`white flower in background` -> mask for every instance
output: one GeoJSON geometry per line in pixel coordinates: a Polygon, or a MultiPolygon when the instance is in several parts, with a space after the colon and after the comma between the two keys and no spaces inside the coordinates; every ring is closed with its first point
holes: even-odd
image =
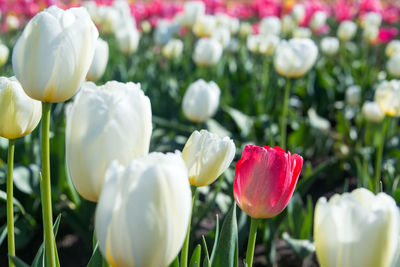
{"type": "Polygon", "coordinates": [[[182,152],[182,156],[188,169],[189,179],[190,184],[199,187],[208,185],[214,182],[230,165],[235,155],[236,148],[232,140],[228,137],[221,138],[215,134],[211,133],[206,130],[194,131],[186,142],[182,152]]]}
{"type": "Polygon", "coordinates": [[[306,14],[304,5],[300,4],[296,4],[293,8],[291,13],[292,17],[296,23],[297,24],[298,24],[304,20],[306,14]]]}
{"type": "Polygon", "coordinates": [[[193,59],[196,64],[200,66],[211,66],[216,64],[220,59],[222,55],[223,49],[222,45],[216,40],[212,38],[200,38],[196,43],[193,55],[193,59]]]}
{"type": "Polygon", "coordinates": [[[348,105],[353,106],[357,106],[360,104],[361,100],[361,93],[362,91],[360,86],[356,85],[352,85],[346,89],[345,96],[345,100],[348,105]]]}
{"type": "Polygon", "coordinates": [[[318,129],[322,131],[329,131],[329,130],[331,126],[330,122],[326,119],[320,116],[316,113],[315,109],[311,108],[310,108],[307,113],[308,113],[308,117],[310,122],[310,125],[314,128],[318,129]]]}
{"type": "Polygon", "coordinates": [[[273,55],[277,46],[278,45],[280,40],[278,36],[272,35],[249,35],[247,39],[246,45],[250,52],[255,53],[263,54],[269,56],[273,55]]]}
{"type": "Polygon", "coordinates": [[[187,89],[184,95],[182,103],[182,107],[184,115],[190,120],[194,122],[203,122],[214,116],[217,110],[219,105],[220,93],[220,89],[216,83],[212,81],[208,83],[201,79],[199,79],[190,85],[187,89]]]}
{"type": "Polygon", "coordinates": [[[27,25],[15,45],[13,50],[12,61],[13,68],[15,75],[21,84],[26,93],[32,98],[45,102],[63,102],[71,98],[77,91],[84,80],[91,64],[95,51],[98,32],[95,26],[85,8],[81,7],[77,8],[72,8],[65,11],[55,6],[53,6],[37,14],[27,25]]]}
{"type": "Polygon", "coordinates": [[[198,18],[193,26],[193,33],[198,37],[204,37],[211,36],[211,35],[214,30],[216,26],[216,20],[214,16],[210,15],[203,15],[198,18]]]}
{"type": "Polygon", "coordinates": [[[151,153],[151,154],[133,159],[124,167],[115,161],[108,167],[104,187],[96,209],[95,220],[95,230],[100,250],[107,261],[113,266],[144,266],[153,267],[168,266],[178,254],[182,247],[187,231],[191,213],[192,201],[187,169],[181,155],[177,153],[173,154],[151,153]]]}
{"type": "Polygon", "coordinates": [[[282,32],[287,35],[291,34],[293,31],[297,26],[297,24],[294,20],[292,16],[288,15],[284,15],[282,18],[281,22],[282,24],[282,32]]]}
{"type": "Polygon", "coordinates": [[[230,31],[226,28],[217,27],[212,33],[211,37],[216,40],[221,44],[223,48],[226,48],[229,43],[231,38],[230,31]]]}
{"type": "Polygon", "coordinates": [[[322,11],[316,11],[313,15],[310,22],[310,28],[314,31],[316,31],[322,27],[326,24],[327,16],[326,12],[322,11]]]}
{"type": "Polygon", "coordinates": [[[381,122],[383,119],[385,115],[382,111],[377,103],[372,101],[367,101],[363,104],[362,108],[362,112],[365,117],[368,121],[375,122],[381,122]]]}
{"type": "Polygon", "coordinates": [[[9,54],[9,48],[5,45],[1,43],[0,44],[0,67],[1,67],[7,62],[9,54]]]}
{"type": "Polygon", "coordinates": [[[381,14],[374,12],[368,12],[364,17],[361,24],[363,28],[372,27],[378,27],[380,26],[382,21],[382,17],[381,14]]]}
{"type": "Polygon", "coordinates": [[[248,22],[240,22],[239,32],[239,36],[243,38],[245,38],[252,33],[252,25],[248,22]]]}
{"type": "Polygon", "coordinates": [[[400,78],[400,51],[389,58],[387,62],[386,67],[387,70],[390,75],[396,78],[400,78]]]}
{"type": "Polygon", "coordinates": [[[375,26],[371,26],[364,28],[363,33],[363,38],[370,43],[375,43],[377,40],[379,32],[379,28],[375,26]]]}
{"type": "Polygon", "coordinates": [[[286,77],[297,78],[302,76],[306,74],[313,66],[317,58],[318,54],[318,49],[314,42],[310,39],[304,38],[293,38],[288,41],[282,40],[278,45],[275,52],[274,63],[275,68],[278,73],[286,77]]]}
{"type": "Polygon", "coordinates": [[[382,111],[387,115],[396,117],[400,116],[400,80],[393,80],[389,81],[385,81],[381,82],[375,92],[374,100],[379,106],[382,111]]]}
{"type": "Polygon", "coordinates": [[[19,28],[20,24],[20,22],[17,16],[10,14],[6,16],[6,25],[8,29],[13,30],[17,30],[19,28]]]}
{"type": "Polygon", "coordinates": [[[339,44],[339,39],[335,37],[323,37],[323,39],[321,41],[320,46],[322,53],[328,56],[332,56],[337,54],[339,50],[340,42],[339,44]]]}
{"type": "Polygon", "coordinates": [[[311,38],[312,34],[312,32],[309,28],[303,27],[298,27],[294,29],[293,33],[293,37],[296,38],[311,38]]]}
{"type": "Polygon", "coordinates": [[[215,16],[217,27],[222,27],[229,28],[230,20],[230,16],[226,15],[228,14],[218,12],[215,16]]]}
{"type": "Polygon", "coordinates": [[[4,77],[0,77],[0,137],[11,139],[14,139],[22,137],[32,132],[36,127],[41,119],[42,109],[42,105],[40,101],[37,101],[27,96],[22,88],[20,83],[17,81],[15,77],[8,78],[4,77]]]}
{"type": "Polygon", "coordinates": [[[143,20],[140,25],[140,27],[142,31],[142,32],[147,34],[151,32],[152,28],[152,27],[151,23],[147,20],[143,20]]]}
{"type": "Polygon", "coordinates": [[[281,22],[279,18],[274,16],[269,16],[271,17],[266,17],[261,20],[259,27],[260,34],[264,34],[265,35],[269,34],[274,35],[279,35],[281,31],[281,22]]]}
{"type": "Polygon", "coordinates": [[[240,20],[239,19],[234,17],[230,17],[229,25],[228,29],[229,28],[231,34],[234,35],[238,33],[239,31],[240,24],[240,20]]]}
{"type": "Polygon", "coordinates": [[[227,47],[224,49],[229,52],[234,53],[238,51],[239,51],[240,47],[240,43],[238,39],[236,38],[231,38],[229,43],[227,47]]]}
{"type": "Polygon", "coordinates": [[[136,28],[126,27],[124,27],[117,30],[115,35],[119,50],[124,54],[129,55],[137,51],[140,39],[140,34],[136,28]]]}
{"type": "Polygon", "coordinates": [[[353,39],[357,31],[357,24],[352,21],[344,21],[340,23],[337,31],[337,35],[340,40],[344,42],[351,41],[349,40],[353,39]]]}
{"type": "Polygon", "coordinates": [[[109,47],[107,42],[100,38],[97,41],[96,45],[95,54],[92,62],[86,77],[87,80],[92,81],[96,81],[100,79],[103,75],[107,65],[109,54],[109,47]]]}
{"type": "Polygon", "coordinates": [[[182,54],[184,45],[182,41],[178,39],[172,39],[162,48],[162,52],[163,56],[169,59],[175,58],[179,58],[181,55],[182,54]]]}
{"type": "Polygon", "coordinates": [[[248,34],[246,41],[246,45],[248,50],[253,53],[259,53],[259,46],[261,42],[261,40],[260,35],[256,35],[253,34],[249,35],[248,34]]]}
{"type": "Polygon", "coordinates": [[[89,82],[84,84],[81,90],[77,95],[71,107],[67,112],[66,135],[66,160],[71,179],[78,193],[88,200],[97,201],[102,191],[106,169],[113,160],[117,160],[122,164],[126,165],[134,157],[148,154],[152,129],[152,117],[150,99],[143,94],[139,84],[129,83],[122,83],[111,81],[101,87],[89,82]]]}
{"type": "Polygon", "coordinates": [[[386,47],[385,52],[388,58],[394,55],[395,54],[400,53],[400,40],[393,40],[389,42],[386,47]]]}
{"type": "Polygon", "coordinates": [[[374,194],[368,190],[363,188],[359,188],[349,193],[345,193],[341,195],[336,194],[331,197],[329,201],[324,197],[320,198],[317,203],[315,210],[314,223],[314,237],[317,257],[321,267],[353,267],[357,266],[370,267],[390,267],[395,256],[400,228],[400,217],[399,210],[393,198],[384,193],[374,194]]]}
{"type": "Polygon", "coordinates": [[[201,16],[205,14],[205,5],[203,2],[197,1],[189,1],[184,3],[184,8],[182,16],[181,21],[184,26],[193,26],[197,19],[201,16]]]}
{"type": "Polygon", "coordinates": [[[110,34],[115,33],[115,31],[119,29],[118,28],[120,24],[120,20],[121,18],[119,12],[114,8],[110,6],[101,6],[99,11],[100,21],[100,31],[105,34],[110,34]]]}

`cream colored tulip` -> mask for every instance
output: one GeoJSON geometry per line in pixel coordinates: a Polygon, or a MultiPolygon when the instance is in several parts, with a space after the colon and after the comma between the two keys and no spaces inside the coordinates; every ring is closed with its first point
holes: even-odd
{"type": "Polygon", "coordinates": [[[360,86],[356,85],[352,85],[346,89],[345,96],[345,100],[348,105],[353,106],[358,106],[360,103],[362,95],[361,96],[362,91],[360,86]]]}
{"type": "Polygon", "coordinates": [[[6,25],[9,30],[17,30],[20,26],[20,22],[17,16],[10,14],[6,16],[6,25]]]}
{"type": "Polygon", "coordinates": [[[193,26],[199,17],[203,16],[205,13],[205,5],[203,2],[197,1],[189,1],[184,3],[184,8],[182,16],[181,21],[184,26],[193,26]]]}
{"type": "Polygon", "coordinates": [[[97,41],[96,45],[95,54],[92,62],[86,77],[87,80],[92,81],[96,81],[100,79],[103,75],[107,65],[109,54],[109,50],[108,43],[100,38],[97,41]]]}
{"type": "Polygon", "coordinates": [[[281,22],[279,18],[274,16],[269,16],[271,17],[266,17],[262,19],[259,26],[259,30],[260,34],[266,35],[270,34],[279,36],[279,35],[281,31],[281,22]]]}
{"type": "Polygon", "coordinates": [[[293,30],[293,37],[296,38],[311,38],[312,36],[312,32],[309,28],[303,27],[298,27],[293,30]]]}
{"type": "Polygon", "coordinates": [[[363,28],[372,27],[380,27],[382,21],[382,17],[381,14],[374,12],[368,12],[364,17],[361,24],[363,28]]]}
{"type": "Polygon", "coordinates": [[[7,62],[9,54],[9,48],[5,45],[0,43],[0,67],[1,67],[7,62]]]}
{"type": "Polygon", "coordinates": [[[183,47],[184,45],[182,41],[178,39],[172,39],[162,48],[162,52],[163,56],[169,59],[175,58],[179,58],[181,55],[183,51],[183,47]]]}
{"type": "Polygon", "coordinates": [[[387,56],[387,57],[391,57],[396,54],[399,53],[400,53],[400,40],[393,40],[389,42],[386,47],[385,52],[387,56]]]}
{"type": "Polygon", "coordinates": [[[222,55],[223,49],[222,45],[216,40],[212,38],[200,38],[196,43],[193,56],[193,59],[196,64],[200,66],[212,66],[216,64],[220,59],[222,55]]]}
{"type": "Polygon", "coordinates": [[[293,8],[291,13],[292,17],[297,24],[298,24],[303,21],[306,15],[306,13],[304,5],[300,4],[296,4],[293,8]]]}
{"type": "Polygon", "coordinates": [[[182,152],[182,156],[188,169],[189,175],[189,181],[191,185],[198,187],[209,185],[215,181],[230,165],[235,155],[235,146],[232,140],[228,137],[221,138],[216,135],[211,133],[206,130],[194,131],[187,141],[182,152]]]}
{"type": "Polygon", "coordinates": [[[211,36],[216,26],[216,20],[214,16],[210,15],[203,15],[198,18],[193,26],[193,33],[198,37],[206,37],[211,36]]]}
{"type": "Polygon", "coordinates": [[[136,28],[127,27],[123,27],[119,29],[118,29],[115,34],[119,50],[124,54],[129,55],[137,51],[139,44],[140,38],[140,34],[136,28]]]}
{"type": "Polygon", "coordinates": [[[273,55],[278,44],[279,44],[280,38],[275,35],[249,35],[247,39],[247,47],[252,53],[256,53],[263,54],[269,56],[273,55]]]}
{"type": "Polygon", "coordinates": [[[77,91],[84,80],[88,71],[94,55],[98,34],[97,30],[85,8],[72,8],[65,11],[55,6],[53,6],[37,14],[27,25],[14,47],[12,58],[13,69],[16,77],[20,82],[27,95],[34,99],[44,102],[62,102],[71,98],[77,91]]]}
{"type": "Polygon", "coordinates": [[[387,70],[390,75],[396,78],[400,78],[400,52],[398,52],[390,57],[387,62],[386,67],[387,70]]]}
{"type": "Polygon", "coordinates": [[[315,211],[314,224],[314,237],[317,257],[321,267],[353,267],[357,266],[370,267],[390,267],[395,256],[400,228],[400,215],[399,210],[393,198],[384,193],[380,193],[376,196],[367,189],[359,188],[350,193],[345,193],[341,195],[334,195],[328,202],[324,196],[318,200],[315,211]]]}
{"type": "Polygon", "coordinates": [[[182,105],[183,112],[186,117],[190,120],[194,122],[204,122],[215,114],[218,108],[219,104],[220,94],[220,90],[217,84],[212,81],[208,83],[201,79],[200,79],[190,85],[186,91],[183,98],[182,105]]]}
{"type": "Polygon", "coordinates": [[[373,44],[377,42],[379,32],[379,28],[375,26],[372,25],[365,28],[364,27],[363,36],[364,40],[365,40],[371,44],[373,44]]]}
{"type": "Polygon", "coordinates": [[[316,11],[313,15],[310,22],[310,27],[313,31],[317,31],[318,30],[326,24],[327,16],[326,12],[322,11],[316,11]]]}
{"type": "Polygon", "coordinates": [[[381,110],[379,106],[376,102],[375,102],[368,101],[364,103],[362,107],[362,112],[364,116],[368,121],[375,122],[381,122],[383,119],[385,115],[381,110]]]}
{"type": "Polygon", "coordinates": [[[125,165],[134,157],[147,154],[149,150],[150,139],[152,131],[152,117],[150,101],[143,93],[139,84],[129,83],[121,83],[113,81],[97,87],[92,82],[85,83],[73,102],[72,106],[67,113],[66,138],[66,157],[68,169],[73,183],[77,191],[85,198],[91,201],[98,201],[103,185],[105,172],[108,166],[114,159],[125,165]]]}
{"type": "Polygon", "coordinates": [[[248,36],[252,33],[252,27],[250,23],[248,22],[240,22],[239,32],[239,36],[242,38],[246,38],[248,36]]]}
{"type": "Polygon", "coordinates": [[[228,45],[231,39],[231,37],[229,29],[224,27],[219,27],[215,29],[212,34],[211,37],[216,40],[221,44],[223,48],[226,48],[228,45]]]}
{"type": "Polygon", "coordinates": [[[191,213],[191,191],[187,176],[187,169],[180,153],[172,154],[152,153],[145,156],[132,159],[126,167],[114,161],[107,169],[105,184],[96,209],[95,220],[95,231],[101,253],[111,266],[126,267],[138,266],[155,267],[161,267],[168,266],[178,254],[183,244],[187,231],[191,213]]]}
{"type": "Polygon", "coordinates": [[[387,115],[396,117],[400,116],[400,80],[392,80],[390,81],[385,81],[381,83],[378,87],[375,92],[374,100],[379,106],[382,111],[387,115]]]}
{"type": "Polygon", "coordinates": [[[340,24],[337,31],[337,35],[340,40],[344,42],[351,41],[349,40],[353,39],[357,31],[357,25],[352,21],[344,21],[340,23],[340,24]]]}
{"type": "Polygon", "coordinates": [[[318,49],[315,44],[311,39],[303,38],[294,38],[287,41],[283,40],[277,47],[275,54],[274,63],[275,68],[278,73],[286,77],[297,78],[302,76],[306,74],[313,66],[317,58],[318,54],[318,49]]]}
{"type": "Polygon", "coordinates": [[[296,27],[297,25],[292,16],[288,15],[284,15],[282,18],[281,23],[282,21],[282,32],[287,35],[291,34],[296,27]]]}
{"type": "Polygon", "coordinates": [[[340,42],[339,44],[339,39],[335,37],[324,37],[321,41],[320,45],[321,51],[324,54],[328,56],[333,56],[337,54],[339,50],[340,42]]]}
{"type": "Polygon", "coordinates": [[[20,84],[15,77],[8,78],[4,77],[0,77],[0,136],[9,139],[14,139],[22,137],[32,132],[36,127],[41,119],[42,107],[41,102],[32,99],[26,95],[20,84]]]}

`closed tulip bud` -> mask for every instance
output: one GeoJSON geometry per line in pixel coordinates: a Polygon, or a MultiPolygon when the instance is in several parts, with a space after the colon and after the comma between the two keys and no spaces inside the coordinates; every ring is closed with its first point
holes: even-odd
{"type": "Polygon", "coordinates": [[[130,55],[136,51],[138,47],[140,38],[140,35],[136,28],[126,27],[124,27],[116,31],[116,38],[119,49],[123,54],[130,55]]]}
{"type": "Polygon", "coordinates": [[[100,19],[100,29],[102,33],[107,34],[111,34],[115,32],[120,24],[120,15],[116,9],[110,6],[103,6],[102,12],[100,14],[101,18],[100,19]]]}
{"type": "Polygon", "coordinates": [[[221,138],[205,130],[193,132],[186,143],[182,152],[182,156],[188,169],[189,175],[189,181],[191,185],[198,187],[209,185],[215,181],[230,165],[235,155],[235,146],[232,140],[228,137],[221,138]]]}
{"type": "Polygon", "coordinates": [[[327,16],[327,14],[323,11],[316,11],[313,15],[310,24],[310,28],[314,31],[316,31],[322,27],[326,24],[327,16]]]}
{"type": "Polygon", "coordinates": [[[52,6],[44,11],[40,12],[28,23],[13,49],[12,61],[14,73],[21,84],[27,95],[34,99],[44,102],[62,102],[71,98],[77,91],[84,80],[88,71],[94,55],[98,34],[97,30],[85,8],[72,8],[65,11],[55,6],[52,6]]]}
{"type": "Polygon", "coordinates": [[[288,15],[284,15],[282,18],[282,32],[285,34],[291,34],[296,27],[296,23],[292,17],[293,16],[288,15]]]}
{"type": "Polygon", "coordinates": [[[400,78],[400,51],[389,58],[386,65],[386,68],[389,74],[394,77],[399,78],[400,78]]]}
{"type": "Polygon", "coordinates": [[[214,16],[210,15],[203,15],[198,18],[193,26],[193,33],[198,37],[204,37],[211,36],[216,26],[216,20],[214,16]]]}
{"type": "Polygon", "coordinates": [[[175,58],[179,58],[181,55],[183,51],[183,47],[184,45],[182,41],[178,39],[171,39],[162,49],[162,53],[164,56],[165,57],[169,59],[175,58]]]}
{"type": "Polygon", "coordinates": [[[304,19],[306,14],[305,7],[301,4],[296,4],[293,8],[291,13],[292,17],[297,24],[301,23],[304,19]]]}
{"type": "Polygon", "coordinates": [[[378,40],[379,28],[375,26],[372,25],[365,28],[364,29],[363,33],[363,37],[367,42],[371,44],[375,44],[378,40]]]}
{"type": "Polygon", "coordinates": [[[0,43],[0,67],[1,67],[7,62],[9,54],[9,48],[5,45],[0,43]]]}
{"type": "Polygon", "coordinates": [[[342,41],[345,42],[349,41],[354,38],[355,35],[357,30],[357,25],[352,21],[344,21],[342,22],[341,22],[338,28],[337,33],[338,38],[342,41]]]}
{"type": "Polygon", "coordinates": [[[303,27],[298,27],[294,29],[293,33],[293,37],[296,38],[311,38],[312,34],[312,32],[309,28],[303,27]]]}
{"type": "Polygon", "coordinates": [[[182,24],[185,26],[193,26],[197,19],[203,15],[205,14],[205,5],[203,2],[197,1],[188,1],[190,2],[185,2],[184,7],[182,19],[182,24]]]}
{"type": "Polygon", "coordinates": [[[336,266],[347,267],[363,266],[364,267],[390,267],[395,255],[397,246],[397,239],[400,229],[400,216],[399,211],[393,198],[383,192],[376,195],[364,188],[360,188],[349,193],[345,193],[341,195],[336,194],[328,200],[324,197],[319,199],[316,206],[314,220],[314,237],[317,257],[321,267],[332,267],[336,266]]]}
{"type": "Polygon", "coordinates": [[[200,79],[190,85],[186,91],[183,98],[182,105],[183,112],[188,119],[194,122],[203,122],[207,120],[215,114],[219,106],[220,90],[217,84],[212,81],[208,83],[201,79],[200,79]]]}
{"type": "Polygon", "coordinates": [[[211,36],[212,38],[216,40],[221,44],[223,48],[226,48],[229,43],[231,39],[230,32],[228,28],[223,28],[219,27],[214,30],[211,36]]]}
{"type": "Polygon", "coordinates": [[[372,102],[368,101],[363,104],[362,111],[363,114],[368,121],[375,122],[381,122],[383,119],[385,115],[381,110],[379,106],[376,102],[372,102]]]}
{"type": "Polygon", "coordinates": [[[339,50],[339,42],[338,38],[334,37],[324,37],[321,41],[320,46],[322,53],[328,56],[333,56],[337,54],[339,50]]]}
{"type": "Polygon", "coordinates": [[[400,53],[400,40],[393,40],[389,42],[386,47],[385,52],[387,56],[387,57],[391,57],[396,54],[399,53],[400,53]]]}
{"type": "Polygon", "coordinates": [[[6,25],[9,30],[16,30],[18,29],[20,25],[20,21],[19,21],[18,17],[17,17],[14,15],[7,15],[6,20],[6,25]]]}
{"type": "Polygon", "coordinates": [[[67,113],[66,138],[66,156],[69,172],[73,183],[77,191],[85,198],[91,201],[98,201],[103,185],[105,172],[109,164],[114,160],[126,165],[133,157],[147,154],[149,150],[150,138],[152,130],[151,107],[149,99],[143,94],[139,84],[129,83],[121,83],[113,81],[97,87],[92,83],[85,83],[80,92],[76,97],[70,109],[67,113]]]}
{"type": "Polygon", "coordinates": [[[95,220],[95,229],[100,251],[111,266],[142,266],[155,267],[168,266],[178,254],[184,242],[190,218],[192,205],[190,186],[187,177],[187,169],[180,154],[172,154],[152,153],[146,156],[135,158],[125,167],[114,161],[107,170],[105,184],[96,209],[95,220]]]}
{"type": "Polygon", "coordinates": [[[279,35],[281,31],[281,22],[279,18],[274,16],[269,16],[271,17],[266,17],[262,19],[260,23],[259,28],[260,33],[265,35],[269,34],[274,35],[279,35]]]}
{"type": "Polygon", "coordinates": [[[352,85],[346,89],[345,96],[345,100],[348,105],[353,106],[357,106],[360,104],[361,98],[362,97],[361,94],[362,91],[360,86],[356,85],[352,85]]]}
{"type": "Polygon", "coordinates": [[[299,175],[303,164],[303,158],[296,154],[292,155],[279,147],[271,148],[267,146],[261,147],[251,145],[247,145],[244,150],[241,158],[236,164],[233,193],[236,201],[239,207],[252,218],[269,218],[275,216],[283,211],[292,196],[299,175]]]}
{"type": "Polygon", "coordinates": [[[86,77],[87,80],[92,81],[96,81],[100,79],[103,75],[107,65],[109,54],[109,50],[108,43],[100,38],[97,41],[96,45],[95,54],[92,62],[86,77]]]}
{"type": "Polygon", "coordinates": [[[400,116],[400,80],[392,80],[390,81],[385,81],[381,83],[378,87],[375,92],[374,100],[379,106],[382,111],[387,115],[396,117],[400,116]]]}
{"type": "Polygon", "coordinates": [[[230,17],[228,28],[229,29],[231,34],[233,35],[238,33],[240,25],[240,21],[239,19],[234,17],[230,17]]]}
{"type": "Polygon", "coordinates": [[[222,45],[216,40],[212,38],[200,38],[196,43],[194,52],[193,57],[193,59],[196,64],[200,66],[212,66],[216,64],[220,59],[222,55],[223,49],[222,45]]]}
{"type": "Polygon", "coordinates": [[[250,23],[248,22],[241,22],[240,24],[239,31],[239,35],[240,37],[245,38],[252,33],[252,27],[250,23]]]}
{"type": "Polygon", "coordinates": [[[296,78],[305,75],[313,66],[317,58],[318,53],[318,49],[314,42],[310,39],[304,38],[294,38],[286,42],[285,40],[281,41],[277,48],[275,53],[274,64],[276,70],[280,74],[286,77],[296,78]]]}
{"type": "Polygon", "coordinates": [[[36,128],[41,118],[42,107],[41,102],[32,99],[26,95],[20,84],[15,77],[8,78],[4,77],[0,77],[0,136],[9,139],[15,139],[29,134],[36,128]]]}
{"type": "Polygon", "coordinates": [[[272,35],[249,35],[247,39],[247,47],[252,53],[256,53],[263,54],[269,56],[273,55],[277,46],[278,45],[280,40],[278,36],[272,35]]]}
{"type": "Polygon", "coordinates": [[[379,13],[373,12],[368,12],[364,17],[361,24],[363,28],[369,27],[373,26],[378,27],[380,26],[382,21],[382,17],[379,13]]]}

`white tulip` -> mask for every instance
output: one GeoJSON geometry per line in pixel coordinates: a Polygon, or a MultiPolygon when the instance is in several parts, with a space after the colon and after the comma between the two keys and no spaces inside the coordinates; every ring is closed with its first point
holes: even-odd
{"type": "Polygon", "coordinates": [[[400,216],[399,211],[393,198],[383,192],[375,195],[367,189],[359,188],[350,193],[345,193],[341,195],[334,195],[328,202],[325,197],[320,198],[317,203],[315,211],[314,224],[314,237],[317,257],[321,267],[353,267],[357,266],[370,267],[390,267],[395,255],[400,228],[400,216]]]}
{"type": "Polygon", "coordinates": [[[378,27],[380,26],[382,21],[382,17],[379,13],[373,12],[368,12],[363,19],[362,24],[363,28],[374,26],[374,27],[378,27]]]}
{"type": "Polygon", "coordinates": [[[18,29],[20,25],[20,21],[19,21],[18,17],[14,16],[16,15],[9,14],[8,16],[7,14],[6,20],[6,24],[8,29],[12,30],[16,30],[18,29]]]}
{"type": "Polygon", "coordinates": [[[375,43],[376,43],[378,37],[379,31],[379,27],[373,26],[369,26],[365,28],[364,29],[363,34],[363,38],[368,42],[372,44],[375,43]]]}
{"type": "Polygon", "coordinates": [[[140,35],[137,29],[128,27],[124,27],[119,29],[118,29],[115,36],[116,36],[117,43],[120,51],[123,53],[127,55],[131,55],[133,53],[137,51],[140,39],[140,35]]]}
{"type": "Polygon", "coordinates": [[[393,80],[389,81],[385,81],[381,82],[375,92],[374,100],[379,106],[382,111],[387,115],[396,117],[400,116],[400,80],[393,80]]]}
{"type": "Polygon", "coordinates": [[[100,37],[97,41],[96,45],[95,54],[92,62],[86,77],[87,80],[92,81],[96,81],[100,79],[104,73],[105,70],[107,65],[109,54],[109,50],[108,43],[102,39],[100,37]]]}
{"type": "Polygon", "coordinates": [[[1,67],[7,62],[9,54],[9,48],[5,45],[0,43],[0,67],[1,67]]]}
{"type": "Polygon", "coordinates": [[[222,55],[223,49],[222,45],[216,40],[212,38],[200,38],[196,43],[193,56],[193,59],[196,64],[200,66],[211,66],[216,64],[220,59],[222,55]]]}
{"type": "Polygon", "coordinates": [[[239,36],[243,38],[245,38],[252,33],[252,25],[248,22],[242,22],[240,23],[239,32],[239,36]]]}
{"type": "Polygon", "coordinates": [[[114,160],[126,165],[133,157],[147,154],[149,150],[150,138],[152,132],[151,107],[149,99],[143,94],[139,84],[129,83],[121,83],[113,81],[97,87],[92,83],[85,83],[80,92],[76,97],[70,109],[67,113],[66,138],[66,154],[67,164],[71,178],[76,189],[83,197],[91,201],[98,201],[103,185],[105,172],[109,164],[114,160]]]}
{"type": "Polygon", "coordinates": [[[354,38],[355,35],[357,31],[357,25],[352,21],[344,21],[340,23],[340,24],[337,31],[337,35],[340,40],[345,42],[349,41],[354,38]]]}
{"type": "Polygon", "coordinates": [[[293,33],[293,37],[296,38],[311,38],[312,36],[312,32],[309,28],[303,27],[298,27],[294,29],[293,33]]]}
{"type": "Polygon", "coordinates": [[[215,114],[219,106],[220,90],[217,84],[212,81],[208,83],[201,79],[200,79],[190,85],[186,91],[183,98],[182,107],[184,113],[187,118],[192,121],[197,122],[204,122],[215,114]]]}
{"type": "Polygon", "coordinates": [[[110,265],[123,267],[138,266],[159,267],[168,266],[178,254],[183,244],[187,231],[191,213],[191,193],[186,166],[180,154],[172,154],[152,153],[146,156],[135,158],[125,167],[114,161],[107,170],[105,184],[96,209],[95,220],[95,230],[100,250],[110,265]]]}
{"type": "Polygon", "coordinates": [[[182,156],[188,169],[189,175],[189,180],[190,184],[199,187],[208,185],[214,182],[230,165],[235,155],[235,146],[232,140],[228,137],[221,138],[216,135],[211,133],[206,130],[194,131],[187,141],[182,152],[182,156]]]}
{"type": "Polygon", "coordinates": [[[389,58],[386,65],[386,68],[389,74],[394,77],[399,78],[400,78],[400,51],[389,58]]]}
{"type": "Polygon", "coordinates": [[[340,42],[339,44],[339,39],[335,37],[324,37],[321,41],[320,46],[322,53],[328,56],[332,56],[337,54],[339,50],[340,42]]]}
{"type": "Polygon", "coordinates": [[[376,102],[375,102],[368,101],[363,104],[362,111],[363,114],[368,121],[375,122],[381,122],[385,115],[381,110],[379,106],[376,102]]]}
{"type": "Polygon", "coordinates": [[[279,35],[281,31],[281,22],[279,18],[274,16],[269,16],[271,17],[266,17],[261,20],[259,27],[259,31],[260,33],[265,35],[269,34],[274,35],[279,35]]]}
{"type": "Polygon", "coordinates": [[[198,18],[193,26],[193,33],[198,37],[204,37],[211,36],[211,35],[214,30],[216,26],[216,20],[214,16],[210,15],[203,15],[198,18]]]}
{"type": "Polygon", "coordinates": [[[391,40],[386,47],[385,52],[388,58],[394,55],[395,54],[400,53],[400,40],[391,40]]]}
{"type": "Polygon", "coordinates": [[[185,26],[193,26],[197,19],[201,16],[205,14],[205,5],[203,2],[197,1],[189,1],[184,3],[184,8],[182,16],[182,24],[185,26]]]}
{"type": "Polygon", "coordinates": [[[223,48],[226,48],[229,43],[231,39],[231,37],[229,29],[224,27],[217,27],[212,33],[211,37],[216,40],[221,44],[223,48]]]}
{"type": "Polygon", "coordinates": [[[12,61],[14,73],[25,91],[32,98],[45,102],[62,102],[71,98],[76,92],[84,80],[88,71],[94,55],[98,34],[97,30],[85,8],[72,8],[65,11],[55,6],[53,6],[39,13],[28,23],[13,49],[12,61]]]}
{"type": "Polygon", "coordinates": [[[14,139],[25,136],[33,131],[36,127],[41,119],[42,107],[41,102],[32,99],[26,95],[20,84],[15,77],[8,78],[4,77],[0,77],[0,136],[9,139],[14,139]]]}
{"type": "Polygon", "coordinates": [[[228,27],[230,31],[231,34],[233,35],[238,33],[239,31],[240,24],[240,20],[239,19],[234,17],[230,17],[229,23],[229,27],[228,27]]]}
{"type": "Polygon", "coordinates": [[[326,24],[327,16],[326,12],[322,11],[316,11],[313,15],[311,19],[310,26],[311,29],[315,31],[316,31],[322,27],[326,24]]]}
{"type": "Polygon", "coordinates": [[[165,57],[169,59],[175,58],[179,58],[181,55],[183,51],[183,47],[184,45],[182,41],[178,39],[171,39],[162,49],[162,53],[164,56],[165,57]]]}
{"type": "Polygon", "coordinates": [[[345,100],[348,105],[353,106],[358,106],[360,103],[362,95],[361,97],[361,95],[362,91],[360,86],[356,85],[352,85],[346,89],[345,96],[345,100]]]}
{"type": "Polygon", "coordinates": [[[273,55],[277,46],[278,45],[280,40],[278,36],[274,35],[249,35],[247,39],[247,47],[251,52],[256,53],[263,54],[269,56],[273,55]]]}
{"type": "Polygon", "coordinates": [[[318,54],[318,49],[314,42],[310,39],[304,38],[293,38],[288,41],[282,40],[276,49],[275,53],[274,62],[274,66],[278,73],[286,77],[298,78],[306,74],[313,66],[317,58],[318,54]]]}
{"type": "Polygon", "coordinates": [[[119,12],[114,7],[110,6],[103,6],[100,10],[100,31],[105,34],[111,34],[115,32],[118,28],[120,25],[120,20],[121,18],[119,12]]]}
{"type": "Polygon", "coordinates": [[[291,14],[295,22],[298,24],[304,20],[306,13],[304,5],[300,4],[296,4],[293,8],[291,14]]]}
{"type": "Polygon", "coordinates": [[[296,27],[297,25],[292,16],[288,15],[284,15],[282,18],[281,23],[282,21],[282,31],[283,33],[288,35],[291,34],[296,27]]]}

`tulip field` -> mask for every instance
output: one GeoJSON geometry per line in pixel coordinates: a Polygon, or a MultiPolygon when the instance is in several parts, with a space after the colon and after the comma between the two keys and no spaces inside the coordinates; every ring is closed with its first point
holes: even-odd
{"type": "Polygon", "coordinates": [[[383,0],[331,1],[259,0],[237,1],[209,0],[174,1],[76,0],[17,0],[0,2],[0,266],[27,267],[85,266],[90,267],[259,267],[400,267],[400,14],[400,2],[383,0]]]}

